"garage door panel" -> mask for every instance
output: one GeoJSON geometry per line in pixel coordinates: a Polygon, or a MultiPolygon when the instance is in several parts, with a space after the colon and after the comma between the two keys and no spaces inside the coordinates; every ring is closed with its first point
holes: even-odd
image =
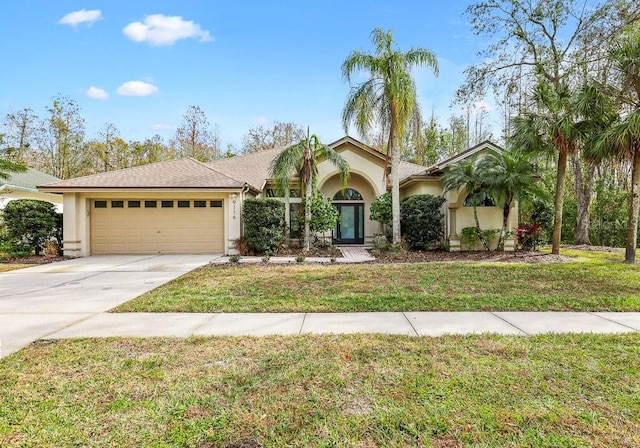
{"type": "Polygon", "coordinates": [[[93,254],[122,253],[142,254],[149,253],[212,253],[224,251],[224,225],[222,208],[182,208],[178,207],[170,208],[94,208],[92,202],[91,227],[91,250],[93,254]]]}

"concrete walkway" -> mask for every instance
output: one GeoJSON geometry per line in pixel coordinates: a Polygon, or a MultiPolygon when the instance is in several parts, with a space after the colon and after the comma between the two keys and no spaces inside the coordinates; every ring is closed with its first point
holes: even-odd
{"type": "Polygon", "coordinates": [[[379,333],[418,336],[440,336],[446,334],[466,334],[489,333],[516,335],[528,335],[544,333],[623,333],[640,331],[640,313],[582,312],[373,312],[369,313],[103,313],[89,318],[47,335],[47,339],[120,336],[125,337],[144,337],[235,336],[250,335],[254,336],[344,333],[379,333]]]}

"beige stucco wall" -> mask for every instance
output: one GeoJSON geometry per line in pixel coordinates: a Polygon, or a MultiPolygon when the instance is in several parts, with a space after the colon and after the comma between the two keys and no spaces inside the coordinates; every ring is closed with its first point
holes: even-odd
{"type": "Polygon", "coordinates": [[[91,224],[90,213],[90,200],[95,199],[179,199],[192,199],[223,200],[223,204],[225,216],[225,254],[232,254],[236,252],[233,246],[233,241],[241,236],[241,218],[242,192],[196,191],[146,191],[100,191],[77,193],[72,192],[64,193],[64,225],[63,244],[65,256],[82,257],[91,255],[90,250],[91,224]],[[235,192],[235,198],[231,197],[235,192]]]}
{"type": "MultiPolygon", "coordinates": [[[[372,244],[375,234],[381,232],[380,223],[370,220],[370,207],[372,202],[387,189],[383,176],[384,172],[384,160],[368,153],[348,143],[338,149],[339,153],[349,164],[351,174],[346,186],[357,191],[363,196],[364,208],[364,236],[365,244],[372,244]]],[[[326,195],[331,198],[338,192],[343,189],[337,170],[334,165],[327,161],[322,161],[318,167],[318,188],[326,195]]]]}
{"type": "Polygon", "coordinates": [[[401,190],[401,196],[402,198],[411,196],[427,194],[434,196],[442,196],[442,189],[440,181],[433,179],[434,180],[429,179],[421,182],[412,184],[406,187],[401,190]]]}
{"type": "Polygon", "coordinates": [[[63,197],[59,194],[24,191],[14,189],[12,190],[0,190],[0,210],[4,208],[8,202],[12,200],[27,199],[40,200],[54,204],[58,213],[63,213],[63,197]]]}

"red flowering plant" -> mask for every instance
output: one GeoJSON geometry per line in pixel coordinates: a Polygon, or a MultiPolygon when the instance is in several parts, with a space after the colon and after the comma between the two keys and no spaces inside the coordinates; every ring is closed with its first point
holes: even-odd
{"type": "Polygon", "coordinates": [[[518,227],[517,232],[517,238],[518,244],[521,249],[532,250],[536,250],[540,242],[542,234],[542,228],[540,224],[536,223],[532,223],[530,224],[526,224],[518,227]]]}

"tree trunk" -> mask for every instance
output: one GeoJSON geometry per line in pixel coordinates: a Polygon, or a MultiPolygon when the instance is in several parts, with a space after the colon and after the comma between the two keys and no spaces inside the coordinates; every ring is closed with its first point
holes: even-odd
{"type": "Polygon", "coordinates": [[[496,251],[504,249],[504,243],[506,239],[506,231],[512,200],[508,200],[510,201],[505,201],[503,208],[503,221],[498,243],[496,249],[496,251]]]}
{"type": "MultiPolygon", "coordinates": [[[[400,205],[399,174],[399,166],[400,150],[396,141],[396,123],[392,120],[390,126],[388,146],[388,152],[391,157],[391,171],[390,175],[392,203],[392,241],[394,245],[400,245],[401,243],[400,205]]],[[[396,112],[393,110],[392,114],[396,112]]]]}
{"type": "Polygon", "coordinates": [[[477,207],[474,205],[473,209],[477,235],[486,251],[489,251],[489,247],[487,243],[482,234],[477,213],[477,207]]]}
{"type": "Polygon", "coordinates": [[[629,219],[627,237],[625,256],[625,263],[635,263],[635,258],[637,243],[638,220],[640,208],[640,142],[635,142],[632,173],[631,190],[629,205],[629,219]]]}
{"type": "Polygon", "coordinates": [[[305,190],[305,203],[304,212],[305,216],[304,223],[304,251],[308,252],[310,249],[310,231],[311,209],[311,188],[308,184],[305,190]]]}
{"type": "Polygon", "coordinates": [[[590,224],[589,208],[591,201],[596,168],[593,163],[587,163],[586,173],[583,173],[582,162],[578,153],[573,153],[573,160],[575,179],[575,191],[577,206],[577,217],[576,240],[576,244],[591,245],[589,236],[590,224]]]}
{"type": "Polygon", "coordinates": [[[554,221],[552,241],[552,254],[559,254],[561,237],[563,203],[565,178],[566,178],[567,153],[566,149],[558,148],[559,152],[557,167],[556,185],[554,203],[554,208],[555,212],[554,221]]]}

